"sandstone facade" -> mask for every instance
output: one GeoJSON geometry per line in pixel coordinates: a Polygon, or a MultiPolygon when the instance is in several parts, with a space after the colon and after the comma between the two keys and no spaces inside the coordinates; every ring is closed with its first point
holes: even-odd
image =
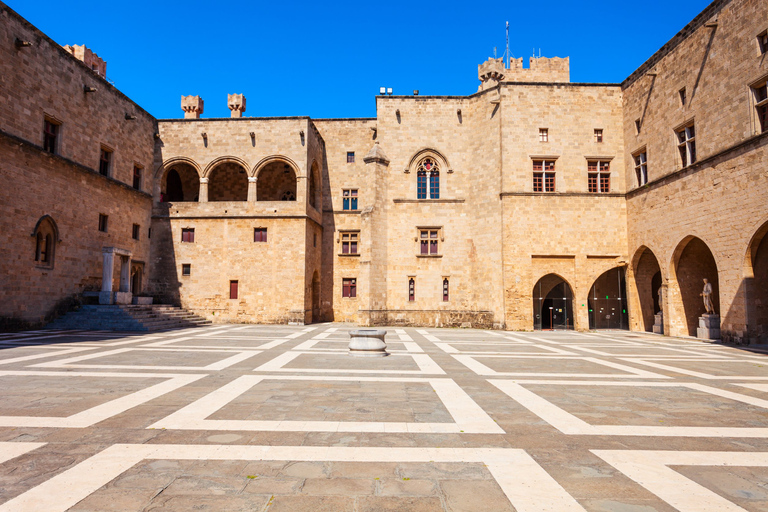
{"type": "Polygon", "coordinates": [[[375,324],[455,326],[514,329],[615,327],[650,331],[662,299],[665,334],[694,335],[703,306],[699,294],[704,276],[713,282],[724,338],[740,342],[768,336],[768,233],[766,133],[759,108],[768,70],[762,39],[768,7],[756,0],[717,0],[621,84],[570,84],[568,59],[531,58],[526,69],[521,59],[490,59],[478,67],[479,92],[468,96],[377,96],[375,119],[244,118],[246,99],[241,93],[227,96],[232,118],[205,119],[200,96],[182,96],[184,119],[156,120],[113,88],[104,78],[2,5],[3,81],[0,85],[3,170],[10,187],[3,189],[3,237],[12,257],[4,258],[1,315],[37,320],[62,296],[100,287],[101,249],[107,245],[128,249],[143,267],[142,290],[221,322],[307,322],[330,320],[375,324]],[[61,232],[54,269],[34,262],[36,223],[48,213],[61,232]],[[98,210],[121,223],[109,241],[86,218],[98,210]],[[46,151],[45,120],[61,127],[55,156],[46,151]],[[109,177],[98,174],[102,148],[113,155],[109,177]],[[132,188],[135,168],[144,173],[139,192],[132,188]],[[133,241],[126,226],[141,225],[142,237],[133,241]],[[29,40],[33,46],[19,47],[15,39],[29,40]]]}

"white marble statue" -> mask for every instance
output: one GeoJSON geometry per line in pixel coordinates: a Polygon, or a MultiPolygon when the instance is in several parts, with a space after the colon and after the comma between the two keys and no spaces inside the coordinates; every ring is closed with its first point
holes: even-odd
{"type": "Polygon", "coordinates": [[[715,314],[712,298],[713,291],[712,284],[707,281],[709,280],[705,278],[703,279],[704,285],[703,292],[699,295],[703,298],[704,305],[706,310],[706,314],[715,314]]]}

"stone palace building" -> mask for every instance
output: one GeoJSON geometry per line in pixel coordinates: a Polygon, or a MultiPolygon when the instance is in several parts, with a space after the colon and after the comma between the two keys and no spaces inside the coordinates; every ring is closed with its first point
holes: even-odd
{"type": "Polygon", "coordinates": [[[618,328],[651,332],[657,311],[664,310],[656,329],[670,335],[695,335],[704,308],[701,295],[704,277],[713,284],[713,300],[725,341],[767,341],[768,331],[768,4],[763,0],[716,0],[620,84],[570,83],[568,58],[490,59],[478,67],[479,89],[469,96],[376,95],[376,118],[245,117],[246,97],[229,95],[230,118],[206,118],[200,96],[181,96],[182,119],[155,119],[106,80],[106,63],[85,46],[61,46],[0,2],[0,317],[39,324],[61,300],[84,293],[103,303],[129,302],[132,295],[152,295],[156,302],[177,304],[217,322],[301,323],[344,320],[365,325],[464,326],[520,330],[618,328]]]}

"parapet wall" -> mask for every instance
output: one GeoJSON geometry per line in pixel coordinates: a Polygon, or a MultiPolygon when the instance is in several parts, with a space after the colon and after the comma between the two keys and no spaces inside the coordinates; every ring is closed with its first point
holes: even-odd
{"type": "Polygon", "coordinates": [[[569,57],[562,58],[556,57],[549,58],[543,57],[529,57],[529,68],[523,68],[523,58],[510,58],[510,65],[505,74],[505,81],[516,82],[551,82],[566,83],[570,82],[569,57]]]}

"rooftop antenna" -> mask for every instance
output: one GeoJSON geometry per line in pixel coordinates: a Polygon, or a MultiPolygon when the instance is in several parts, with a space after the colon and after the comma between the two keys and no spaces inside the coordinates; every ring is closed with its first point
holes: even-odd
{"type": "Polygon", "coordinates": [[[494,47],[493,51],[494,59],[498,58],[497,57],[497,47],[494,47]]]}
{"type": "Polygon", "coordinates": [[[509,23],[507,20],[506,25],[506,48],[503,58],[504,56],[504,65],[505,69],[508,69],[510,56],[511,56],[510,52],[509,43],[509,23]]]}

